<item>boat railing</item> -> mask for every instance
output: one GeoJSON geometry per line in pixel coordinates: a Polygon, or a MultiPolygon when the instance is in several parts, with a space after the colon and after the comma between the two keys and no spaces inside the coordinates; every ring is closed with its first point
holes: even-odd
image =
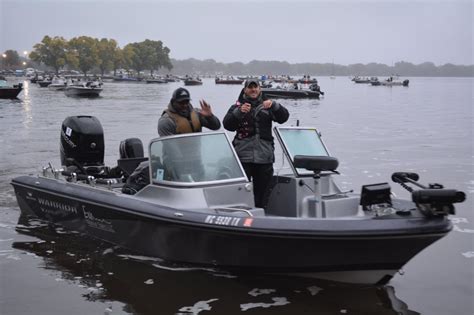
{"type": "Polygon", "coordinates": [[[247,216],[252,217],[254,216],[250,210],[240,208],[230,207],[220,207],[213,209],[217,212],[233,212],[231,213],[237,212],[241,212],[247,214],[247,216]]]}

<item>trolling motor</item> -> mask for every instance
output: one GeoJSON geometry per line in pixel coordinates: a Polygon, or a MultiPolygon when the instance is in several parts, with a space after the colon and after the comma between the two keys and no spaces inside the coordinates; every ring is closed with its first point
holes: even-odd
{"type": "Polygon", "coordinates": [[[429,217],[438,216],[442,216],[455,213],[454,203],[464,202],[466,197],[464,192],[453,189],[444,189],[443,185],[435,183],[433,184],[429,184],[428,187],[418,183],[419,175],[415,173],[405,172],[394,172],[391,177],[393,182],[400,184],[404,188],[412,194],[412,201],[416,204],[418,208],[424,215],[429,217]],[[415,190],[406,184],[411,184],[420,188],[419,190],[415,190]]]}

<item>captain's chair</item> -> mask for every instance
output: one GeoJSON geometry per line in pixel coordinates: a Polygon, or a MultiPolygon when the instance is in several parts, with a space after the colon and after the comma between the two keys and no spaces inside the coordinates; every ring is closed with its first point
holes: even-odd
{"type": "Polygon", "coordinates": [[[143,144],[141,140],[137,138],[129,138],[122,141],[121,142],[119,147],[120,157],[117,162],[120,169],[124,172],[127,177],[132,173],[141,162],[149,160],[145,156],[144,158],[144,153],[143,144]]]}

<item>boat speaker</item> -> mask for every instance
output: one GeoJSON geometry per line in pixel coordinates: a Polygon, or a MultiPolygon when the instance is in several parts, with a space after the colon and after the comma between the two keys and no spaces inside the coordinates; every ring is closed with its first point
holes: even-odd
{"type": "Polygon", "coordinates": [[[360,204],[364,210],[368,210],[368,206],[379,204],[387,204],[391,205],[391,189],[388,183],[377,183],[379,184],[364,185],[362,186],[361,193],[360,204]]]}

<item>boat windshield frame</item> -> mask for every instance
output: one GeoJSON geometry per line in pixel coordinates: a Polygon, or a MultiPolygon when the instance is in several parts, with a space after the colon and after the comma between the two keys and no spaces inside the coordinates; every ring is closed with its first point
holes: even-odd
{"type": "MultiPolygon", "coordinates": [[[[330,156],[330,153],[327,147],[321,137],[321,133],[317,129],[313,127],[308,127],[278,126],[274,126],[274,132],[276,137],[279,142],[284,154],[290,165],[293,172],[296,177],[306,177],[313,176],[315,172],[300,168],[296,168],[294,164],[294,155],[311,155],[305,152],[295,152],[294,147],[287,143],[286,135],[283,135],[284,131],[293,130],[298,130],[302,131],[305,130],[309,131],[314,132],[315,138],[317,142],[315,144],[318,148],[321,153],[322,150],[324,154],[319,154],[316,156],[330,156]]],[[[310,146],[305,146],[300,144],[298,149],[304,148],[306,149],[302,151],[306,151],[310,146]]]]}
{"type": "Polygon", "coordinates": [[[247,183],[249,182],[239,158],[226,132],[220,131],[215,132],[200,132],[166,136],[152,139],[148,147],[150,168],[149,166],[150,182],[153,185],[162,186],[185,187],[215,186],[232,183],[247,183]],[[154,161],[152,153],[152,145],[157,142],[169,141],[175,139],[180,139],[194,137],[198,137],[202,138],[211,136],[214,135],[223,135],[232,155],[227,158],[231,157],[234,159],[233,163],[239,168],[233,170],[240,172],[239,176],[231,178],[219,179],[204,181],[179,181],[159,179],[153,176],[154,172],[154,167],[153,165],[154,161]]]}

